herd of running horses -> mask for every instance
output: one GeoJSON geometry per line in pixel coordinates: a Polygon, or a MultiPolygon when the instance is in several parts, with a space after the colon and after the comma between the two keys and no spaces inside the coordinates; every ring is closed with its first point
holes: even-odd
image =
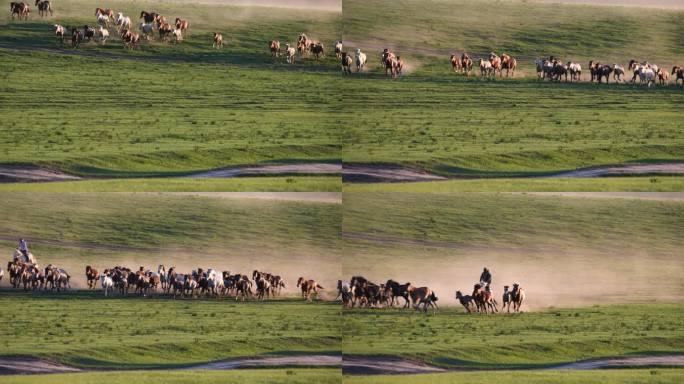
{"type": "MultiPolygon", "coordinates": [[[[430,307],[434,311],[438,308],[437,304],[438,298],[435,292],[429,287],[418,287],[408,282],[402,284],[391,279],[387,280],[386,283],[376,284],[361,276],[354,276],[348,281],[339,280],[337,286],[338,294],[345,308],[392,308],[400,304],[402,308],[412,308],[419,310],[421,306],[425,313],[430,307]]],[[[492,313],[499,312],[498,304],[491,289],[491,282],[482,281],[474,285],[472,295],[463,295],[460,291],[456,291],[456,298],[468,313],[478,312],[483,313],[492,313]]],[[[512,306],[514,312],[520,312],[526,297],[524,289],[518,284],[514,282],[512,290],[509,286],[504,286],[504,291],[502,296],[501,313],[505,308],[509,314],[512,306]]]]}
{"type": "MultiPolygon", "coordinates": [[[[145,297],[151,295],[164,294],[173,298],[226,297],[244,301],[248,299],[261,300],[280,297],[287,284],[280,275],[254,270],[251,275],[222,271],[212,268],[197,268],[188,273],[179,273],[175,267],[167,268],[163,265],[159,265],[156,272],[141,266],[136,270],[121,266],[116,266],[99,271],[88,264],[85,268],[86,285],[89,290],[101,288],[105,298],[117,294],[121,296],[132,294],[145,297]]],[[[402,284],[390,279],[385,284],[376,284],[361,276],[354,276],[348,281],[339,280],[337,286],[338,294],[336,298],[341,298],[344,308],[389,308],[400,305],[404,308],[413,308],[427,312],[428,308],[438,309],[436,293],[430,287],[417,287],[408,282],[402,284]]],[[[7,265],[10,285],[15,288],[22,288],[26,291],[53,291],[62,292],[71,289],[71,275],[64,269],[52,264],[41,269],[31,254],[24,256],[19,250],[15,250],[12,260],[7,265]]],[[[491,289],[491,281],[482,281],[475,285],[471,295],[465,295],[456,290],[456,298],[468,313],[476,312],[489,313],[499,312],[498,304],[491,289]]],[[[500,310],[519,312],[526,298],[524,289],[517,283],[511,287],[505,286],[500,310]]],[[[316,299],[323,288],[316,280],[300,277],[295,284],[301,292],[301,297],[308,301],[316,299]]],[[[0,283],[5,273],[0,267],[0,283]]]]}
{"type": "MultiPolygon", "coordinates": [[[[174,23],[169,23],[164,15],[156,12],[141,11],[138,32],[133,30],[131,18],[120,12],[116,13],[112,10],[97,7],[95,11],[97,26],[84,25],[82,29],[77,27],[66,28],[59,24],[54,24],[54,33],[62,42],[70,32],[72,47],[78,47],[82,42],[95,41],[105,44],[110,35],[110,27],[115,27],[125,48],[138,48],[141,38],[149,41],[154,38],[156,29],[159,41],[167,41],[169,35],[176,44],[182,42],[188,31],[189,22],[177,16],[174,23]]],[[[649,86],[657,84],[668,85],[672,75],[676,84],[684,85],[684,67],[676,65],[669,71],[662,67],[648,62],[631,59],[627,68],[632,71],[631,83],[638,82],[649,86]]],[[[539,79],[547,79],[551,81],[582,81],[582,67],[580,63],[572,61],[565,62],[553,56],[535,60],[536,71],[539,79]]],[[[506,53],[499,55],[493,52],[489,56],[480,58],[478,62],[481,77],[491,78],[497,76],[502,77],[505,71],[507,77],[513,77],[518,66],[517,59],[506,53]]],[[[297,52],[301,58],[311,55],[318,59],[325,54],[324,45],[319,41],[309,38],[303,33],[298,36],[296,45],[285,44],[284,54],[287,63],[295,63],[297,52]]],[[[610,65],[591,60],[589,64],[590,82],[609,83],[611,74],[615,82],[624,81],[625,67],[616,63],[610,65]]],[[[335,41],[334,48],[336,57],[340,62],[343,73],[350,74],[355,63],[357,72],[363,71],[368,57],[360,49],[356,49],[354,57],[343,50],[342,41],[335,41]]],[[[385,48],[379,58],[385,74],[395,78],[402,74],[405,66],[404,58],[385,48]]],[[[460,55],[452,54],[449,59],[453,71],[469,76],[473,70],[474,60],[467,52],[460,55]]],[[[22,2],[10,2],[11,19],[28,20],[31,8],[29,3],[22,2]]],[[[34,0],[41,17],[54,15],[50,0],[34,0]]],[[[274,59],[281,55],[281,44],[279,40],[271,40],[267,44],[274,59]]],[[[212,47],[219,49],[223,47],[223,34],[214,31],[212,47]]]]}
{"type": "MultiPolygon", "coordinates": [[[[148,296],[154,294],[165,294],[174,298],[223,297],[233,297],[236,301],[250,299],[262,300],[279,297],[286,286],[284,280],[280,275],[254,270],[251,276],[239,273],[233,274],[229,271],[219,271],[212,268],[197,268],[186,274],[178,272],[174,266],[167,270],[164,265],[159,265],[156,272],[141,266],[136,271],[121,265],[99,271],[88,264],[85,268],[85,276],[88,289],[101,288],[105,297],[112,296],[115,292],[119,295],[135,294],[141,296],[148,296]]],[[[30,254],[27,260],[17,249],[7,267],[9,283],[13,288],[22,288],[26,291],[53,291],[62,292],[71,289],[71,276],[65,269],[51,264],[42,269],[30,254]]],[[[316,280],[299,277],[296,286],[301,292],[301,296],[308,301],[316,299],[323,288],[316,280]]],[[[0,267],[0,283],[5,273],[0,267]]]]}

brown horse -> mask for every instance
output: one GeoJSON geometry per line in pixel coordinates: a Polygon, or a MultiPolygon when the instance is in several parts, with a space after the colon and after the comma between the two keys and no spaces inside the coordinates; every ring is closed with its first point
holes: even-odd
{"type": "Polygon", "coordinates": [[[272,57],[277,58],[275,57],[279,57],[280,53],[280,41],[278,40],[271,40],[269,44],[269,47],[272,57]]]}
{"type": "Polygon", "coordinates": [[[50,17],[51,16],[53,15],[53,11],[51,7],[51,2],[48,0],[36,0],[35,3],[39,11],[39,15],[42,16],[40,17],[47,16],[49,12],[50,17]]]}
{"type": "Polygon", "coordinates": [[[151,12],[141,11],[140,18],[144,19],[145,23],[151,23],[157,20],[159,14],[155,12],[151,12]]]}
{"type": "Polygon", "coordinates": [[[301,287],[302,297],[307,299],[307,301],[311,301],[314,294],[318,297],[318,289],[323,290],[324,288],[318,284],[315,280],[312,279],[306,280],[302,277],[300,277],[297,283],[297,287],[301,287]]]}
{"type": "Polygon", "coordinates": [[[389,70],[389,75],[393,78],[397,78],[397,66],[398,64],[396,55],[392,52],[387,49],[384,49],[381,60],[385,69],[385,74],[387,75],[389,70]]]}
{"type": "Polygon", "coordinates": [[[213,37],[213,43],[212,47],[218,49],[223,47],[223,39],[222,34],[218,32],[214,32],[213,37]]]}
{"type": "Polygon", "coordinates": [[[506,76],[509,77],[509,72],[511,73],[511,77],[514,77],[514,74],[517,67],[517,60],[509,55],[505,53],[501,55],[501,62],[502,70],[505,69],[506,71],[506,76]]]}
{"type": "Polygon", "coordinates": [[[423,311],[427,313],[427,307],[432,305],[433,309],[433,313],[438,307],[436,303],[438,299],[435,294],[430,288],[426,287],[409,287],[409,294],[412,302],[415,309],[418,310],[421,304],[423,304],[423,311]]]}
{"type": "Polygon", "coordinates": [[[500,76],[502,76],[502,62],[501,58],[494,53],[490,53],[489,60],[492,66],[494,73],[494,77],[496,74],[496,72],[499,72],[500,76]]]}
{"type": "Polygon", "coordinates": [[[95,11],[95,16],[104,15],[113,20],[114,18],[114,11],[111,9],[105,9],[97,7],[95,11]]]}
{"type": "Polygon", "coordinates": [[[461,56],[461,65],[462,71],[467,75],[465,76],[469,76],[473,66],[473,61],[470,56],[466,53],[464,52],[461,56]]]}
{"type": "Polygon", "coordinates": [[[676,74],[675,81],[675,86],[681,79],[682,83],[682,86],[684,86],[684,67],[678,66],[674,66],[672,69],[671,73],[674,77],[676,74]]]}
{"type": "Polygon", "coordinates": [[[188,26],[189,25],[187,20],[183,20],[179,18],[176,18],[175,21],[175,25],[177,29],[180,29],[184,37],[187,36],[187,32],[188,26]]]}
{"type": "Polygon", "coordinates": [[[513,284],[513,289],[511,293],[511,297],[515,313],[516,312],[520,312],[521,307],[526,298],[524,290],[516,283],[517,284],[513,284]]]}
{"type": "Polygon", "coordinates": [[[90,266],[91,265],[87,265],[85,269],[87,284],[90,289],[96,288],[100,275],[98,271],[90,266]]]}
{"type": "Polygon", "coordinates": [[[450,62],[452,66],[452,71],[453,69],[454,73],[458,73],[461,69],[461,62],[457,55],[456,54],[452,54],[450,57],[450,62]]]}
{"type": "Polygon", "coordinates": [[[341,59],[342,73],[345,74],[345,73],[350,74],[352,73],[352,66],[353,60],[351,56],[346,53],[348,52],[342,52],[341,55],[341,59]]]}
{"type": "Polygon", "coordinates": [[[29,4],[22,2],[11,2],[10,5],[12,20],[14,20],[15,13],[20,21],[22,18],[27,21],[30,12],[30,8],[29,4]]]}

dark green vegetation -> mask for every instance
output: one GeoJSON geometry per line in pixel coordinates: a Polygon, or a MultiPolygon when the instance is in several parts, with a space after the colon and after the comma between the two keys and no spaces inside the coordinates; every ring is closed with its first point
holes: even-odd
{"type": "Polygon", "coordinates": [[[345,107],[354,112],[354,123],[346,125],[343,140],[343,160],[350,163],[399,164],[422,168],[442,175],[501,176],[540,175],[594,165],[640,162],[683,161],[684,145],[681,126],[684,93],[681,87],[647,89],[623,85],[599,86],[595,84],[542,84],[534,78],[533,58],[554,54],[566,60],[579,60],[586,69],[589,59],[626,64],[632,56],[665,65],[684,62],[684,48],[679,42],[678,22],[684,13],[680,11],[606,7],[545,5],[508,1],[466,2],[362,1],[345,1],[343,32],[345,39],[365,50],[368,55],[371,73],[348,80],[349,92],[345,98],[345,107]],[[528,77],[487,81],[452,74],[448,60],[450,52],[467,50],[477,58],[493,50],[499,53],[505,51],[518,56],[520,68],[528,77]],[[407,74],[396,81],[387,80],[379,72],[379,53],[383,47],[390,47],[407,61],[407,74]],[[650,34],[660,38],[641,42],[629,38],[635,34],[650,34]]]}
{"type": "Polygon", "coordinates": [[[201,266],[246,273],[259,269],[276,271],[284,277],[289,292],[296,292],[295,281],[299,276],[306,275],[321,280],[324,286],[334,284],[339,275],[339,239],[340,205],[305,201],[283,201],[153,193],[134,194],[122,193],[7,193],[0,200],[0,210],[13,218],[0,224],[1,246],[8,258],[19,237],[25,237],[41,265],[52,263],[65,267],[74,277],[72,281],[77,286],[85,286],[84,267],[88,264],[100,269],[121,263],[132,268],[142,265],[155,270],[158,264],[175,265],[182,273],[201,266]]]}
{"type": "Polygon", "coordinates": [[[108,2],[107,6],[131,16],[136,26],[141,9],[155,10],[171,17],[180,16],[190,21],[189,37],[180,45],[142,42],[141,49],[131,52],[125,51],[115,36],[104,48],[89,43],[74,51],[53,39],[52,24],[74,25],[95,24],[94,4],[84,1],[56,4],[55,18],[39,20],[35,15],[29,22],[9,21],[9,12],[3,12],[0,21],[0,65],[3,69],[0,82],[0,113],[3,117],[0,133],[2,163],[50,165],[75,174],[125,177],[175,176],[194,171],[241,164],[302,161],[339,161],[340,135],[335,116],[340,102],[333,85],[339,79],[332,54],[316,63],[313,58],[289,67],[281,57],[275,64],[268,53],[268,40],[295,41],[301,31],[329,46],[339,38],[340,13],[277,8],[158,3],[108,2]],[[227,44],[223,50],[211,50],[213,31],[222,31],[227,44]]]}
{"type": "Polygon", "coordinates": [[[172,384],[185,384],[190,382],[201,384],[219,383],[242,384],[246,383],[263,384],[279,383],[290,384],[308,384],[313,383],[332,384],[341,382],[341,374],[339,369],[257,369],[255,370],[217,371],[150,371],[118,372],[114,375],[110,372],[97,372],[73,374],[45,375],[17,376],[3,377],[1,382],[9,384],[29,384],[36,383],[45,384],[69,382],[75,384],[93,384],[105,382],[115,384],[127,384],[133,382],[142,384],[162,382],[172,384]]]}
{"type": "Polygon", "coordinates": [[[81,292],[65,294],[35,294],[5,291],[0,298],[2,308],[0,332],[3,355],[28,355],[49,358],[73,365],[92,367],[142,368],[151,367],[163,368],[234,357],[288,354],[340,354],[340,309],[338,304],[318,302],[314,304],[291,300],[264,302],[236,302],[230,299],[197,301],[147,298],[105,299],[100,292],[81,292]]]}
{"type": "Polygon", "coordinates": [[[116,179],[37,183],[14,183],[0,184],[0,191],[25,192],[177,192],[194,191],[219,192],[223,191],[248,192],[274,191],[287,192],[333,192],[342,190],[341,178],[337,176],[322,176],[300,177],[286,176],[282,177],[245,177],[224,179],[212,178],[168,178],[116,179]]]}
{"type": "Polygon", "coordinates": [[[426,316],[418,313],[395,310],[378,311],[348,310],[343,312],[343,350],[345,354],[395,356],[416,359],[440,366],[455,368],[541,368],[560,363],[593,358],[637,354],[680,353],[684,347],[682,305],[651,305],[598,306],[580,309],[557,309],[541,312],[502,316],[466,316],[461,308],[442,309],[435,315],[426,316]]]}
{"type": "Polygon", "coordinates": [[[545,191],[606,192],[622,191],[639,192],[674,192],[684,190],[684,177],[659,177],[625,177],[601,178],[531,179],[493,179],[457,180],[424,182],[352,184],[348,183],[343,186],[344,192],[522,192],[535,191],[540,192],[545,191]]]}
{"type": "Polygon", "coordinates": [[[395,376],[344,377],[343,382],[349,384],[383,384],[387,383],[398,384],[408,383],[413,384],[448,384],[452,383],[471,384],[493,383],[506,384],[510,383],[549,384],[671,384],[680,383],[684,378],[684,371],[676,369],[621,369],[619,370],[585,371],[521,371],[481,372],[461,372],[434,374],[395,376]]]}

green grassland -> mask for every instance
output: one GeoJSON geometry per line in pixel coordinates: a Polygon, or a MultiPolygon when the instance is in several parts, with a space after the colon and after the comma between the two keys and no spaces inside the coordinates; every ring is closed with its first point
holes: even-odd
{"type": "Polygon", "coordinates": [[[393,238],[414,241],[443,242],[455,244],[465,248],[469,246],[532,247],[599,247],[607,249],[619,246],[628,238],[633,247],[666,252],[676,251],[683,245],[679,233],[679,224],[684,216],[684,204],[676,201],[654,201],[623,199],[577,198],[555,196],[538,196],[522,194],[472,193],[451,194],[447,193],[345,193],[345,203],[343,207],[343,232],[366,234],[383,238],[393,238]]]}
{"type": "Polygon", "coordinates": [[[341,207],[337,204],[297,201],[279,201],[149,193],[137,194],[119,193],[20,193],[6,192],[1,200],[0,210],[12,218],[0,224],[0,245],[7,261],[19,237],[25,237],[41,265],[52,263],[65,267],[74,277],[71,281],[77,286],[85,287],[84,268],[88,264],[100,269],[121,263],[135,269],[140,265],[156,269],[157,264],[176,265],[182,273],[201,266],[246,273],[256,269],[271,271],[282,275],[290,292],[296,292],[295,282],[298,277],[304,275],[320,280],[323,286],[331,290],[339,274],[339,227],[341,207]]]}
{"type": "Polygon", "coordinates": [[[73,365],[88,367],[146,368],[151,367],[166,368],[227,358],[285,354],[340,354],[340,306],[332,302],[305,303],[301,300],[284,300],[265,302],[236,302],[228,299],[195,301],[165,299],[115,298],[105,299],[100,292],[80,292],[64,294],[36,294],[5,291],[0,299],[2,307],[0,331],[3,355],[10,356],[26,355],[49,358],[73,365]]]}
{"type": "Polygon", "coordinates": [[[222,179],[216,178],[162,178],[108,179],[38,183],[10,183],[0,184],[0,191],[7,192],[185,192],[189,191],[198,192],[219,192],[223,191],[246,192],[268,192],[272,191],[287,192],[337,192],[342,190],[342,183],[339,176],[285,176],[281,177],[246,177],[222,179]]]}
{"type": "Polygon", "coordinates": [[[400,384],[404,383],[419,384],[425,383],[436,384],[460,383],[465,384],[496,383],[504,384],[513,383],[576,384],[639,384],[645,383],[652,384],[673,384],[681,382],[684,377],[684,371],[676,369],[621,369],[619,370],[584,371],[509,371],[487,372],[460,372],[433,374],[393,376],[346,376],[342,382],[349,384],[383,384],[387,383],[400,384]]]}
{"type": "Polygon", "coordinates": [[[332,85],[339,79],[333,55],[316,62],[311,58],[290,67],[280,59],[274,63],[268,52],[268,40],[277,38],[284,42],[294,40],[303,31],[328,45],[339,38],[340,14],[333,12],[212,5],[126,2],[109,2],[106,6],[123,11],[136,21],[141,9],[154,9],[169,16],[178,15],[190,21],[190,35],[181,45],[142,42],[140,51],[126,52],[115,38],[105,47],[87,44],[77,50],[64,47],[52,37],[51,25],[56,21],[68,25],[94,24],[93,3],[75,1],[55,5],[57,12],[54,18],[41,20],[35,17],[27,22],[10,21],[8,12],[0,18],[0,64],[4,69],[0,89],[0,112],[3,116],[0,136],[2,163],[48,165],[76,174],[126,177],[175,176],[194,171],[243,164],[302,161],[339,161],[340,132],[335,124],[339,98],[332,85]],[[221,30],[228,41],[226,48],[219,51],[211,49],[211,32],[221,30]]]}
{"type": "Polygon", "coordinates": [[[681,161],[684,152],[680,106],[684,100],[681,87],[660,87],[656,89],[627,86],[599,86],[595,84],[551,84],[534,79],[533,58],[553,54],[568,60],[580,60],[585,67],[589,59],[625,63],[633,56],[666,65],[684,62],[684,48],[679,40],[682,12],[671,10],[647,10],[635,8],[579,6],[502,1],[461,2],[431,1],[352,1],[345,2],[343,30],[344,38],[363,48],[369,56],[369,73],[347,80],[344,105],[354,116],[353,124],[346,124],[343,139],[343,160],[350,163],[399,164],[425,169],[439,174],[490,177],[536,176],[595,165],[637,162],[681,161]],[[490,81],[452,74],[448,59],[449,53],[466,49],[477,57],[493,51],[518,55],[521,71],[528,76],[490,81]],[[408,74],[395,81],[387,80],[380,72],[378,56],[382,47],[390,47],[407,61],[408,74]],[[634,33],[651,34],[660,38],[641,42],[633,42],[634,33]]]}
{"type": "Polygon", "coordinates": [[[679,10],[672,10],[581,5],[544,4],[538,2],[509,0],[471,2],[465,1],[430,0],[429,2],[376,0],[372,1],[352,0],[344,2],[344,38],[355,42],[376,41],[396,46],[401,54],[401,47],[477,53],[506,52],[518,56],[533,57],[553,55],[575,60],[597,59],[606,62],[614,60],[629,60],[631,55],[647,58],[652,61],[664,61],[669,64],[684,57],[684,46],[681,41],[682,24],[678,22],[683,12],[679,10]],[[632,37],[635,33],[659,37],[636,42],[632,37]]]}
{"type": "MultiPolygon", "coordinates": [[[[545,192],[570,191],[579,192],[614,192],[619,191],[642,192],[674,192],[684,190],[684,177],[675,177],[660,176],[656,177],[615,177],[595,178],[527,179],[523,178],[515,179],[488,179],[454,180],[427,182],[379,183],[345,183],[342,188],[346,192],[437,192],[441,193],[474,192],[526,192],[530,191],[545,192]]],[[[0,186],[0,190],[4,187],[0,186]]]]}
{"type": "Polygon", "coordinates": [[[248,370],[222,371],[149,371],[118,372],[114,374],[110,372],[95,372],[72,374],[13,376],[7,376],[0,378],[0,382],[9,384],[50,383],[61,383],[68,382],[76,384],[92,384],[105,382],[115,384],[126,384],[134,381],[141,384],[162,382],[173,384],[182,384],[190,382],[202,384],[207,383],[244,383],[267,384],[275,383],[294,384],[308,384],[312,382],[326,384],[341,383],[341,374],[339,369],[260,369],[248,370]]]}
{"type": "Polygon", "coordinates": [[[680,353],[684,347],[684,334],[682,330],[682,305],[650,305],[598,306],[579,309],[560,309],[507,316],[466,316],[462,308],[441,309],[436,315],[427,316],[412,311],[388,310],[384,311],[348,310],[343,312],[343,354],[394,356],[416,359],[440,366],[454,368],[541,368],[561,363],[593,358],[626,355],[669,353],[680,353]]]}

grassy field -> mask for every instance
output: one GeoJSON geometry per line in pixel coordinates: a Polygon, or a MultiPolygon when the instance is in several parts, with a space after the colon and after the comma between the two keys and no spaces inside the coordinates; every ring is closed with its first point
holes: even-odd
{"type": "Polygon", "coordinates": [[[560,363],[593,358],[637,354],[680,353],[684,345],[681,313],[683,308],[681,304],[673,305],[651,305],[598,306],[578,309],[556,309],[547,311],[506,316],[466,316],[462,308],[441,309],[436,315],[425,316],[412,311],[388,310],[384,311],[348,310],[343,312],[342,345],[344,354],[394,356],[416,359],[440,366],[455,368],[541,368],[560,363]]]}
{"type": "Polygon", "coordinates": [[[268,40],[277,38],[284,42],[295,40],[299,33],[304,32],[330,46],[331,42],[339,39],[340,13],[333,12],[194,4],[109,1],[106,5],[136,18],[141,9],[153,9],[168,15],[180,15],[190,21],[190,36],[181,44],[143,43],[140,50],[127,53],[116,39],[104,47],[88,44],[76,50],[62,46],[52,38],[51,25],[56,21],[65,25],[94,23],[93,4],[83,0],[58,4],[55,18],[40,20],[35,17],[28,22],[9,21],[9,12],[0,17],[0,64],[4,69],[0,89],[0,112],[3,116],[0,139],[2,163],[49,165],[75,174],[132,177],[171,176],[232,165],[302,161],[339,161],[340,133],[336,123],[339,97],[332,86],[339,78],[333,55],[317,62],[308,59],[293,66],[271,60],[268,50],[268,40]],[[229,44],[221,51],[211,50],[211,32],[221,30],[229,44]],[[26,76],[27,69],[44,67],[48,62],[51,71],[32,71],[26,76]]]}
{"type": "MultiPolygon", "coordinates": [[[[642,192],[675,192],[684,190],[684,177],[667,177],[659,176],[657,177],[617,177],[582,179],[577,178],[555,179],[493,179],[455,180],[428,182],[384,183],[345,183],[342,189],[346,192],[433,192],[446,193],[469,192],[527,192],[531,191],[542,192],[572,191],[577,192],[615,192],[619,191],[642,192]]],[[[4,187],[0,186],[0,190],[4,187]]]]}
{"type": "MultiPolygon", "coordinates": [[[[408,0],[399,0],[391,3],[387,0],[364,1],[360,0],[351,0],[344,3],[344,39],[356,42],[375,41],[397,47],[401,54],[401,48],[422,48],[427,51],[466,51],[476,54],[487,54],[493,50],[527,58],[552,55],[574,60],[628,61],[632,55],[670,64],[675,60],[684,58],[684,46],[681,41],[682,25],[678,22],[684,11],[622,7],[607,7],[583,5],[542,4],[538,2],[510,0],[472,2],[464,1],[431,0],[427,3],[408,0]],[[660,36],[656,41],[635,41],[631,37],[634,33],[660,36]]],[[[441,61],[448,65],[448,56],[441,61]]],[[[528,67],[533,64],[525,62],[528,67]]]]}
{"type": "Polygon", "coordinates": [[[550,384],[640,384],[644,383],[653,384],[671,384],[680,383],[684,377],[684,371],[676,369],[622,369],[618,370],[586,371],[512,371],[490,372],[461,372],[397,376],[370,376],[362,377],[346,376],[342,382],[349,384],[383,384],[387,383],[400,384],[406,383],[417,384],[444,384],[457,382],[464,384],[496,383],[505,384],[511,383],[550,384]]]}
{"type": "Polygon", "coordinates": [[[185,192],[189,191],[198,192],[219,192],[224,191],[247,192],[337,192],[342,190],[342,182],[338,176],[287,176],[285,177],[246,177],[223,179],[213,178],[158,178],[93,180],[38,183],[10,183],[0,184],[0,191],[5,192],[185,192]]]}
{"type": "Polygon", "coordinates": [[[393,238],[414,241],[453,243],[464,248],[471,246],[525,247],[530,248],[547,246],[556,248],[576,246],[612,248],[628,239],[633,247],[652,250],[673,251],[682,246],[678,228],[684,214],[684,204],[676,201],[652,201],[619,199],[573,198],[554,196],[536,196],[521,194],[472,193],[453,194],[442,193],[346,193],[343,208],[343,233],[365,234],[381,238],[393,238]]]}
{"type": "Polygon", "coordinates": [[[344,194],[342,234],[343,240],[342,274],[346,278],[360,274],[379,284],[391,279],[419,286],[428,286],[436,292],[441,306],[459,305],[453,296],[456,290],[470,293],[484,266],[492,270],[494,291],[499,301],[503,286],[518,282],[525,288],[528,297],[525,310],[537,310],[553,307],[577,307],[609,303],[681,302],[677,292],[684,288],[680,230],[684,206],[681,201],[653,201],[633,199],[581,197],[494,193],[361,193],[349,192],[344,194]],[[653,289],[653,281],[658,281],[659,289],[653,289]]]}
{"type": "Polygon", "coordinates": [[[111,193],[8,193],[3,193],[0,209],[14,217],[0,224],[0,245],[8,259],[19,237],[25,237],[42,266],[53,263],[63,266],[74,276],[73,283],[85,286],[83,271],[87,263],[101,269],[121,263],[132,268],[142,265],[154,268],[159,264],[174,265],[186,272],[199,266],[210,267],[245,273],[256,269],[272,271],[282,275],[290,291],[295,292],[295,280],[303,274],[320,280],[323,286],[332,289],[339,276],[339,238],[341,205],[315,202],[246,199],[153,193],[145,194],[111,193]]]}
{"type": "Polygon", "coordinates": [[[436,1],[352,1],[345,2],[343,32],[345,39],[368,53],[370,73],[347,80],[344,105],[354,116],[354,122],[344,129],[342,157],[348,163],[399,164],[421,168],[443,175],[500,176],[540,175],[596,165],[638,162],[682,161],[684,139],[681,132],[681,104],[684,100],[684,93],[680,87],[650,89],[628,86],[599,86],[595,84],[551,84],[534,80],[533,58],[553,54],[568,60],[579,60],[585,65],[591,59],[625,64],[633,56],[666,65],[684,62],[684,48],[679,39],[682,24],[672,22],[682,17],[682,11],[608,7],[542,5],[515,1],[458,2],[436,1]],[[448,62],[449,53],[464,49],[475,55],[506,51],[519,57],[521,69],[529,77],[489,81],[453,75],[448,62]],[[397,81],[388,81],[380,73],[378,57],[382,47],[389,47],[407,60],[408,74],[397,81]],[[634,43],[630,36],[636,31],[659,36],[658,42],[634,43]],[[625,20],[624,27],[615,27],[616,20],[625,20]]]}
{"type": "Polygon", "coordinates": [[[36,294],[4,291],[0,300],[2,307],[0,331],[3,355],[12,356],[27,355],[54,359],[67,364],[88,367],[144,368],[151,367],[166,368],[227,358],[287,354],[340,354],[340,306],[331,302],[306,303],[301,300],[283,300],[267,302],[235,302],[231,300],[188,300],[124,298],[105,299],[100,292],[80,292],[65,294],[36,294]]]}
{"type": "Polygon", "coordinates": [[[148,371],[118,372],[114,375],[110,372],[97,372],[73,374],[14,376],[7,376],[0,378],[0,382],[9,384],[54,383],[61,383],[68,382],[76,384],[93,384],[105,382],[115,384],[126,384],[133,381],[141,384],[162,382],[173,384],[182,384],[190,382],[199,384],[210,383],[241,383],[269,384],[274,382],[288,384],[309,384],[313,382],[325,384],[340,383],[342,379],[339,369],[257,369],[252,370],[222,371],[148,371]]]}

